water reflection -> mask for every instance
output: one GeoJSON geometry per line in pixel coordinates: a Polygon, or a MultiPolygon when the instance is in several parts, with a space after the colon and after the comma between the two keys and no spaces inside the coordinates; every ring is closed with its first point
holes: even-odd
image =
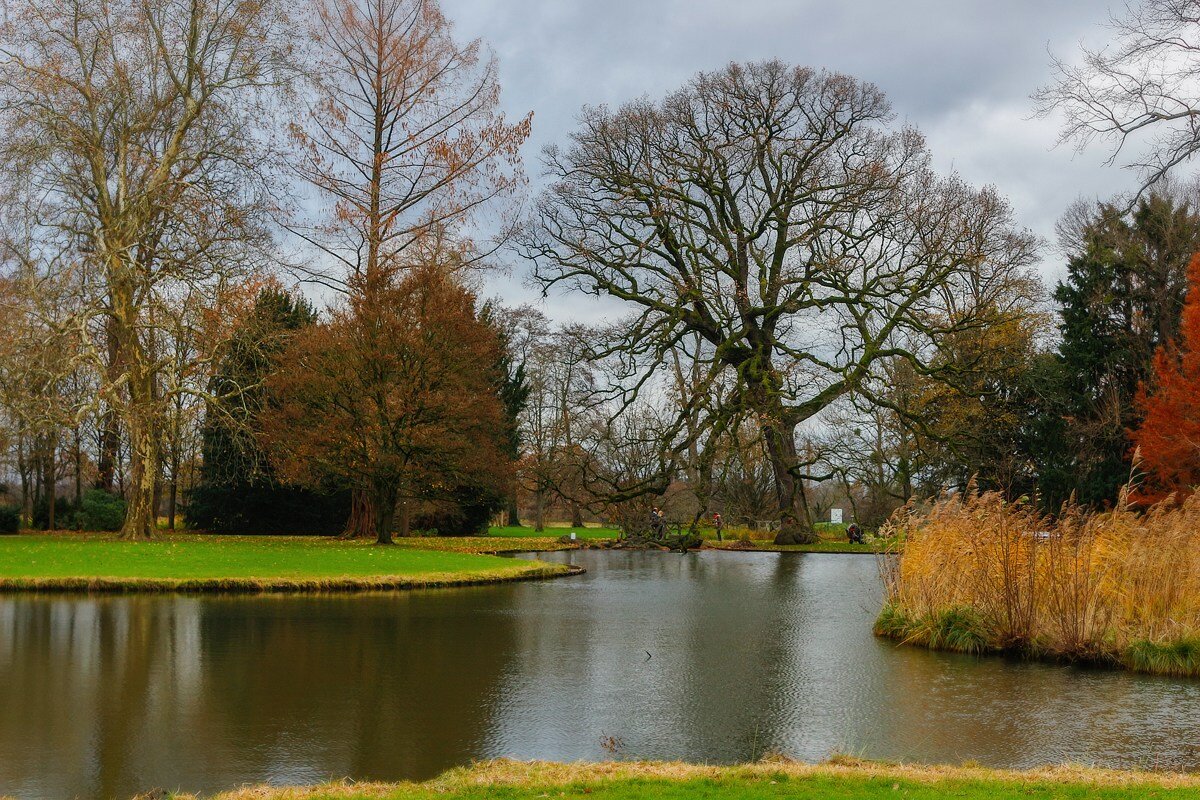
{"type": "MultiPolygon", "coordinates": [[[[0,686],[0,792],[22,797],[125,796],[151,786],[211,790],[249,781],[296,783],[345,776],[428,776],[476,755],[476,731],[486,729],[489,704],[512,647],[512,615],[478,613],[479,599],[470,592],[425,594],[328,598],[195,598],[11,599],[0,602],[0,686]]],[[[512,597],[502,593],[488,602],[495,607],[512,597]]]]}
{"type": "Polygon", "coordinates": [[[303,783],[344,776],[375,779],[423,778],[473,759],[503,755],[571,760],[608,758],[601,738],[619,737],[627,756],[737,762],[772,750],[816,760],[838,750],[879,758],[1024,766],[1067,760],[1121,766],[1195,767],[1200,739],[1200,683],[901,649],[869,636],[880,593],[873,559],[859,556],[579,552],[554,556],[587,565],[586,576],[549,582],[458,590],[341,597],[0,597],[0,793],[22,797],[124,797],[153,786],[209,792],[247,782],[303,783]]]}

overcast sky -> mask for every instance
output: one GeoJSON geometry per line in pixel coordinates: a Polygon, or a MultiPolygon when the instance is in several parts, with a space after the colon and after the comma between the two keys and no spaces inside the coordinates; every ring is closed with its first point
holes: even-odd
{"type": "MultiPolygon", "coordinates": [[[[564,142],[584,104],[616,104],[645,95],[658,100],[698,71],[716,69],[730,62],[778,58],[790,63],[837,70],[877,84],[887,93],[899,118],[924,131],[940,170],[955,170],[974,184],[994,184],[1012,203],[1019,222],[1050,240],[1056,220],[1075,197],[1106,197],[1132,187],[1134,175],[1103,163],[1107,153],[1100,148],[1076,155],[1070,147],[1055,148],[1057,125],[1053,120],[1032,120],[1030,94],[1051,77],[1049,52],[1073,57],[1080,41],[1105,41],[1109,3],[1081,0],[688,0],[441,0],[462,38],[482,37],[499,56],[504,106],[512,117],[533,110],[534,132],[525,149],[527,170],[536,182],[543,145],[564,142]]],[[[553,317],[593,321],[605,308],[589,298],[553,298],[544,307],[553,317]]],[[[511,277],[491,280],[488,291],[514,303],[535,297],[522,283],[522,266],[511,277]]],[[[1042,269],[1049,282],[1062,274],[1056,254],[1048,247],[1042,269]]]]}

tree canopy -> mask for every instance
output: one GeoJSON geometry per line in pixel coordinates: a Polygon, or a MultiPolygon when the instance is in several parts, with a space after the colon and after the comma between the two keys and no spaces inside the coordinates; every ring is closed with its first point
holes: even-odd
{"type": "Polygon", "coordinates": [[[924,139],[910,127],[891,127],[892,109],[880,89],[846,76],[769,61],[702,73],[660,103],[639,100],[616,109],[586,108],[569,147],[545,152],[550,184],[521,243],[543,284],[621,299],[631,309],[598,352],[619,354],[627,367],[626,397],[634,397],[686,336],[696,335],[700,344],[687,356],[700,362],[709,383],[730,375],[735,389],[693,435],[720,432],[738,413],[752,413],[759,420],[778,487],[781,542],[812,536],[802,482],[807,466],[796,450],[795,429],[851,390],[872,396],[871,370],[882,358],[903,357],[927,370],[930,348],[937,338],[978,323],[976,312],[998,276],[1029,264],[1034,239],[1014,226],[1007,204],[990,189],[974,190],[958,178],[935,175],[924,139]]]}
{"type": "Polygon", "coordinates": [[[1141,458],[1138,465],[1147,475],[1139,490],[1140,500],[1151,502],[1161,499],[1169,492],[1186,493],[1200,487],[1200,346],[1200,252],[1192,257],[1188,272],[1189,287],[1178,337],[1159,347],[1155,355],[1150,379],[1139,387],[1136,405],[1143,419],[1131,436],[1141,458]]]}

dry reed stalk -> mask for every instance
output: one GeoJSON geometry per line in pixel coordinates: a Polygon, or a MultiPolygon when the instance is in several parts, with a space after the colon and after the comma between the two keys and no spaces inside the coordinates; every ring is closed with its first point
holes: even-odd
{"type": "Polygon", "coordinates": [[[1077,659],[1135,662],[1132,666],[1177,674],[1200,674],[1200,493],[1162,503],[1142,514],[1123,500],[1114,510],[1093,515],[1076,505],[1068,503],[1054,520],[1042,516],[1028,501],[1009,502],[996,492],[974,492],[945,497],[923,509],[909,506],[894,518],[887,533],[905,542],[903,553],[886,556],[882,567],[887,595],[887,625],[881,616],[880,632],[917,643],[961,649],[1013,650],[1077,659]],[[956,626],[970,626],[970,631],[952,630],[956,626]]]}

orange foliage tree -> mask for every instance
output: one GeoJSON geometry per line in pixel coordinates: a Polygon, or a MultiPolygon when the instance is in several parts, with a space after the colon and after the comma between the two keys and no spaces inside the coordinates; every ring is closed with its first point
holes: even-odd
{"type": "Polygon", "coordinates": [[[493,329],[478,318],[475,296],[438,266],[417,266],[397,281],[373,287],[370,293],[351,293],[346,305],[333,311],[328,322],[312,326],[293,341],[282,363],[287,366],[269,379],[269,389],[277,401],[262,415],[262,434],[274,465],[281,475],[299,484],[320,487],[331,483],[369,498],[378,544],[390,544],[398,505],[401,535],[406,535],[413,502],[447,498],[457,486],[469,485],[504,492],[511,480],[511,461],[504,453],[502,407],[494,389],[501,344],[493,329]]]}
{"type": "MultiPolygon", "coordinates": [[[[480,249],[460,235],[487,211],[500,212],[500,233],[506,232],[511,220],[505,219],[513,191],[524,182],[519,149],[530,133],[530,115],[510,124],[499,108],[500,89],[496,62],[480,40],[458,41],[437,0],[317,0],[310,33],[316,62],[309,71],[308,112],[292,125],[298,175],[316,189],[323,206],[314,218],[291,229],[321,254],[309,269],[309,279],[349,295],[348,313],[387,304],[397,278],[433,240],[455,252],[456,260],[441,259],[442,266],[461,269],[482,262],[491,250],[480,249]]],[[[356,491],[347,535],[365,534],[378,526],[370,493],[356,491]]]]}
{"type": "Polygon", "coordinates": [[[1137,494],[1141,502],[1154,502],[1173,492],[1185,492],[1200,486],[1200,253],[1191,259],[1188,274],[1189,287],[1181,321],[1179,341],[1159,348],[1154,357],[1151,384],[1140,386],[1136,401],[1144,422],[1131,435],[1147,478],[1137,494]]]}

